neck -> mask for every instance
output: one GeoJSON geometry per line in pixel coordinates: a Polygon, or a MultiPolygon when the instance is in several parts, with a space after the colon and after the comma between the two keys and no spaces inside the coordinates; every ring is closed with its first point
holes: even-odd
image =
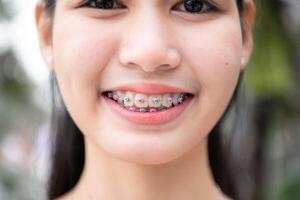
{"type": "Polygon", "coordinates": [[[220,195],[216,189],[209,166],[207,150],[207,139],[200,144],[190,152],[179,158],[168,163],[159,165],[141,165],[120,160],[111,157],[94,145],[93,143],[86,140],[86,153],[85,166],[81,177],[78,183],[71,193],[74,199],[88,199],[131,200],[137,200],[170,199],[175,200],[198,199],[215,200],[220,199],[220,195]]]}

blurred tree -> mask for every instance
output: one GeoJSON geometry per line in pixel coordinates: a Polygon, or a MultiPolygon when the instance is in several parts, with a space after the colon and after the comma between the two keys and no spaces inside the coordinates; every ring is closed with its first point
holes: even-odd
{"type": "MultiPolygon", "coordinates": [[[[299,181],[291,181],[287,175],[291,168],[296,163],[291,161],[295,160],[300,161],[298,148],[291,148],[294,146],[299,146],[300,142],[295,135],[300,132],[296,125],[300,123],[299,84],[297,76],[299,73],[297,63],[293,62],[293,58],[297,55],[297,44],[299,44],[299,35],[290,37],[284,24],[289,22],[290,26],[295,26],[284,13],[288,2],[293,2],[293,6],[299,5],[300,1],[261,0],[257,0],[257,21],[255,29],[255,45],[253,57],[249,67],[247,68],[246,79],[247,87],[251,94],[255,97],[252,108],[255,110],[253,119],[255,127],[251,133],[254,137],[256,142],[255,155],[255,165],[253,166],[256,172],[255,177],[255,186],[257,192],[253,198],[256,200],[274,199],[283,200],[292,200],[300,199],[300,190],[294,190],[291,188],[300,188],[299,181]],[[289,155],[294,151],[298,152],[298,156],[293,158],[289,155]],[[286,195],[286,191],[294,191],[290,196],[286,195]],[[279,195],[278,191],[284,192],[279,195]],[[284,156],[277,156],[279,154],[284,156]]],[[[299,169],[293,172],[299,176],[300,171],[299,169]]],[[[299,34],[300,27],[298,23],[298,33],[299,34]]],[[[296,14],[300,17],[298,9],[296,14]]]]}
{"type": "Polygon", "coordinates": [[[31,174],[29,174],[27,170],[21,167],[12,167],[9,165],[0,164],[0,199],[3,200],[41,200],[45,199],[46,200],[46,196],[44,191],[43,191],[41,186],[39,184],[31,174]]]}
{"type": "Polygon", "coordinates": [[[0,137],[9,132],[12,128],[19,129],[20,133],[24,133],[32,131],[30,124],[35,123],[34,120],[39,123],[39,117],[41,117],[41,113],[34,103],[31,97],[32,95],[33,85],[27,77],[25,72],[16,59],[14,54],[12,50],[8,49],[0,53],[0,111],[1,115],[0,122],[0,137]]]}
{"type": "MultiPolygon", "coordinates": [[[[22,134],[29,133],[33,133],[35,127],[41,122],[43,114],[39,108],[36,105],[33,98],[33,92],[34,87],[32,82],[27,76],[19,61],[16,56],[14,51],[10,45],[6,47],[0,47],[0,111],[1,115],[0,120],[0,137],[9,132],[8,130],[13,130],[22,134]]],[[[10,22],[13,20],[11,11],[13,3],[12,1],[6,1],[0,0],[0,23],[5,21],[10,22]]],[[[9,23],[5,23],[6,27],[10,25],[9,23]]],[[[0,33],[0,40],[3,39],[0,33]]],[[[11,29],[7,28],[7,32],[11,29]]]]}
{"type": "MultiPolygon", "coordinates": [[[[0,46],[0,199],[22,199],[26,200],[45,199],[44,195],[43,187],[30,172],[26,165],[31,162],[26,160],[22,167],[7,162],[4,158],[2,143],[5,137],[13,135],[25,138],[25,140],[30,146],[33,139],[36,129],[41,124],[44,115],[41,110],[37,106],[33,98],[34,86],[27,76],[19,61],[16,56],[12,47],[9,45],[4,47],[0,46]]],[[[2,22],[5,26],[9,26],[13,16],[10,10],[13,1],[6,1],[0,0],[0,26],[2,22]]],[[[5,156],[13,157],[17,157],[13,150],[8,149],[6,152],[11,153],[5,156]]],[[[1,32],[0,33],[0,40],[3,40],[1,32]]],[[[8,27],[5,31],[10,31],[8,27]]],[[[28,154],[28,159],[31,157],[28,154]]]]}
{"type": "Polygon", "coordinates": [[[10,11],[9,13],[9,9],[7,9],[8,6],[7,1],[0,0],[0,22],[4,20],[6,20],[11,19],[12,15],[10,11]]]}

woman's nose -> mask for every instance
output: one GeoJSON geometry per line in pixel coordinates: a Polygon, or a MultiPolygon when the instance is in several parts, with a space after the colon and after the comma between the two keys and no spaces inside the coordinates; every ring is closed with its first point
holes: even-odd
{"type": "Polygon", "coordinates": [[[148,16],[144,16],[135,21],[126,31],[126,33],[123,38],[123,42],[121,44],[119,54],[119,60],[122,66],[133,68],[132,67],[141,69],[145,72],[166,71],[178,67],[181,61],[181,56],[174,42],[175,37],[171,35],[171,30],[166,26],[164,26],[163,22],[156,18],[148,16]]]}

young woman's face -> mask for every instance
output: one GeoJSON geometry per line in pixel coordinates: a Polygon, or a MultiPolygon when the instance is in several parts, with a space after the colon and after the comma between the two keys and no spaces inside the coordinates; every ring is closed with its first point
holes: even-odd
{"type": "MultiPolygon", "coordinates": [[[[87,145],[95,147],[115,157],[137,163],[152,164],[164,163],[180,157],[204,142],[209,133],[222,115],[232,96],[241,70],[246,63],[250,48],[245,48],[242,37],[240,18],[235,0],[188,1],[170,0],[125,0],[120,3],[113,0],[99,1],[65,0],[58,0],[56,4],[55,15],[53,19],[52,42],[49,46],[43,47],[53,58],[53,62],[48,65],[55,72],[65,104],[74,121],[84,134],[87,145]],[[115,102],[101,95],[104,91],[123,91],[128,92],[130,111],[115,102]],[[176,97],[170,100],[175,93],[190,93],[194,95],[187,99],[181,104],[169,109],[169,103],[176,101],[176,97]],[[145,113],[149,106],[154,108],[156,103],[161,104],[160,100],[166,101],[164,105],[145,113]],[[138,104],[143,101],[148,101],[148,106],[138,104]],[[157,102],[152,95],[159,94],[157,102]],[[246,60],[242,65],[241,60],[246,60]],[[158,111],[163,108],[167,110],[158,111]]],[[[122,93],[118,93],[118,98],[122,98],[122,93]]]]}

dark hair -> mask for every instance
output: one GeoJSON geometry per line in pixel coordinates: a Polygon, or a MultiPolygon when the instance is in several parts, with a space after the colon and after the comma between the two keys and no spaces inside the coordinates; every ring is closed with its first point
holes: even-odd
{"type": "MultiPolygon", "coordinates": [[[[72,189],[78,181],[81,175],[83,169],[85,157],[84,139],[83,135],[70,116],[66,109],[62,99],[54,72],[51,72],[50,76],[52,99],[51,132],[52,143],[51,166],[48,189],[48,199],[54,199],[64,194],[72,189]]],[[[209,135],[208,146],[209,160],[213,175],[215,180],[225,194],[236,200],[243,199],[239,193],[240,186],[238,184],[236,180],[236,171],[238,167],[235,164],[230,151],[224,144],[224,135],[221,126],[224,118],[234,103],[237,98],[238,91],[243,75],[242,73],[231,101],[228,106],[221,119],[213,129],[209,135]]],[[[44,0],[46,10],[50,16],[54,15],[55,5],[55,0],[44,0]]],[[[239,11],[241,14],[243,11],[243,0],[236,0],[239,11]]]]}

